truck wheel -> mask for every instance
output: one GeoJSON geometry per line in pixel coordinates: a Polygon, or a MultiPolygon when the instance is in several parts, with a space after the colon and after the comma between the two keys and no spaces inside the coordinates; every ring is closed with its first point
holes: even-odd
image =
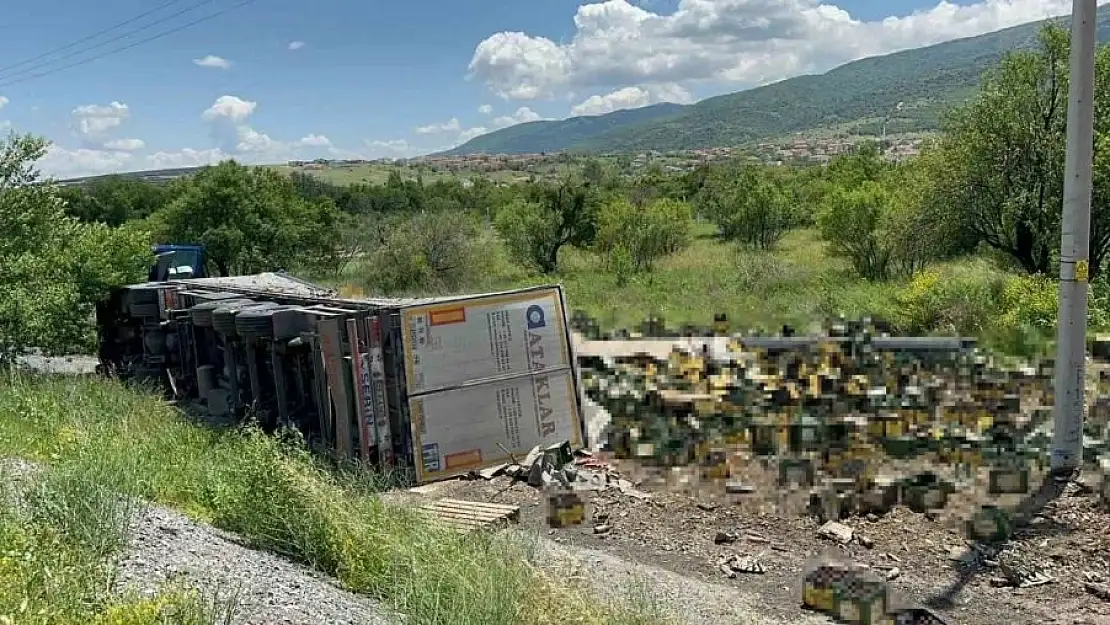
{"type": "Polygon", "coordinates": [[[241,311],[235,318],[235,329],[238,335],[247,338],[272,338],[273,332],[272,316],[276,306],[259,309],[249,309],[241,311]]]}
{"type": "Polygon", "coordinates": [[[254,310],[256,311],[275,307],[279,305],[272,302],[256,302],[252,300],[248,303],[225,305],[221,306],[213,311],[212,318],[212,328],[222,335],[229,337],[237,336],[236,320],[239,315],[247,310],[254,310]]]}

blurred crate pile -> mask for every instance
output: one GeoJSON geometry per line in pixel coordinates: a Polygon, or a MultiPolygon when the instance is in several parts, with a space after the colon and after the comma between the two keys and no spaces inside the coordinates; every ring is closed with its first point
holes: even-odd
{"type": "MultiPolygon", "coordinates": [[[[700,465],[706,478],[727,479],[740,461],[774,465],[781,486],[801,487],[830,486],[812,496],[823,517],[844,516],[846,511],[884,511],[894,500],[921,509],[943,507],[956,482],[985,474],[991,495],[1026,493],[1031,477],[1046,469],[1051,445],[1052,363],[1013,363],[977,348],[973,339],[934,337],[892,337],[882,323],[831,321],[821,336],[797,336],[789,327],[779,336],[728,336],[727,319],[718,314],[712,328],[686,327],[671,333],[660,318],[649,319],[636,331],[602,336],[595,321],[578,312],[571,319],[576,330],[592,340],[632,337],[714,337],[728,348],[723,353],[708,346],[675,348],[665,361],[648,355],[583,358],[583,378],[588,396],[612,415],[606,442],[616,456],[658,466],[700,465]]],[[[1085,435],[1085,460],[1097,464],[1107,448],[1107,427],[1097,400],[1085,435]]]]}

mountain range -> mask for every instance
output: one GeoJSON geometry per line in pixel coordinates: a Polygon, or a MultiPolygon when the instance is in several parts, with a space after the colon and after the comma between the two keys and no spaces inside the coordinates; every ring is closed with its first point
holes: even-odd
{"type": "MultiPolygon", "coordinates": [[[[943,110],[973,94],[983,73],[1010,51],[1036,46],[1038,31],[1047,21],[1038,21],[973,37],[851,62],[819,75],[803,75],[753,89],[713,97],[688,105],[666,103],[596,115],[520,124],[473,138],[441,155],[486,153],[597,152],[661,151],[734,146],[805,131],[834,130],[876,135],[886,122],[887,132],[894,133],[937,130],[943,110]]],[[[1099,41],[1110,35],[1110,14],[1103,11],[1098,24],[1099,41]]]]}

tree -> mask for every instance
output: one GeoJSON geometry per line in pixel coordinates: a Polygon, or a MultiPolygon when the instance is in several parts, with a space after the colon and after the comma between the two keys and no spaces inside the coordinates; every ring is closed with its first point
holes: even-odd
{"type": "Polygon", "coordinates": [[[145,218],[164,207],[172,198],[170,188],[139,180],[129,179],[122,176],[109,176],[93,180],[85,187],[67,187],[60,189],[60,194],[66,201],[66,213],[86,222],[99,222],[114,227],[131,220],[145,218]]]}
{"type": "Polygon", "coordinates": [[[92,347],[93,335],[90,321],[94,307],[114,286],[141,280],[152,258],[147,233],[130,224],[122,228],[113,228],[101,223],[84,223],[67,214],[59,189],[49,180],[43,179],[33,164],[45,154],[48,144],[45,140],[28,135],[13,135],[0,142],[0,285],[0,362],[9,363],[12,358],[33,348],[53,352],[92,347]]]}
{"type": "Polygon", "coordinates": [[[699,197],[699,203],[705,216],[718,226],[724,240],[735,241],[762,249],[771,249],[794,224],[793,210],[788,197],[781,187],[781,183],[772,178],[765,167],[756,165],[741,165],[722,168],[709,175],[702,187],[699,197]]]}
{"type": "MultiPolygon", "coordinates": [[[[971,235],[967,245],[982,243],[1013,259],[1014,263],[1029,273],[1051,273],[1058,244],[1063,190],[1070,35],[1058,25],[1048,25],[1041,31],[1039,49],[1010,52],[999,66],[985,75],[978,96],[955,110],[946,118],[946,133],[938,147],[938,156],[930,161],[938,200],[931,208],[937,221],[947,222],[946,232],[962,231],[971,235]]],[[[1105,186],[1110,162],[1105,152],[1110,134],[1110,50],[1103,48],[1098,52],[1095,101],[1096,167],[1091,226],[1090,276],[1098,276],[1110,245],[1110,190],[1105,186]]]]}
{"type": "Polygon", "coordinates": [[[522,197],[501,209],[496,217],[495,226],[511,251],[518,259],[547,275],[557,270],[559,252],[565,245],[590,246],[596,234],[598,210],[597,197],[590,186],[573,180],[566,180],[558,184],[533,183],[526,186],[522,197]]]}
{"type": "Polygon", "coordinates": [[[151,217],[152,228],[166,241],[205,244],[209,257],[222,275],[242,274],[299,267],[309,269],[334,270],[340,250],[336,236],[340,215],[330,198],[304,199],[297,194],[293,182],[287,176],[268,168],[248,168],[230,160],[204,169],[195,176],[181,195],[162,211],[151,217]]]}
{"type": "Polygon", "coordinates": [[[482,274],[487,266],[488,255],[475,217],[459,210],[428,210],[414,214],[397,214],[381,218],[374,224],[365,224],[374,230],[367,237],[372,247],[368,255],[371,260],[369,273],[363,280],[368,287],[390,293],[416,291],[452,291],[465,285],[474,277],[482,274]]]}
{"type": "Polygon", "coordinates": [[[848,259],[862,277],[872,280],[888,278],[894,253],[893,241],[885,235],[890,217],[892,201],[890,193],[878,182],[866,181],[856,187],[849,189],[841,187],[829,193],[817,215],[816,223],[824,240],[828,242],[833,253],[848,259]]]}
{"type": "Polygon", "coordinates": [[[628,272],[650,271],[655,261],[682,248],[688,241],[692,212],[690,206],[683,202],[667,199],[659,199],[643,207],[638,207],[626,198],[620,198],[606,204],[600,212],[596,246],[598,251],[607,255],[611,268],[621,276],[628,272]]]}

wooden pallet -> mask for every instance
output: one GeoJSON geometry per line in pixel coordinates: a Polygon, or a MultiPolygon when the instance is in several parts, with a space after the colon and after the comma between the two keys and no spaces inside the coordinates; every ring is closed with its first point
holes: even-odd
{"type": "Polygon", "coordinates": [[[487,529],[513,522],[519,522],[520,514],[520,506],[482,502],[478,502],[449,499],[442,499],[421,506],[421,510],[430,515],[433,519],[464,533],[480,529],[487,529]]]}

